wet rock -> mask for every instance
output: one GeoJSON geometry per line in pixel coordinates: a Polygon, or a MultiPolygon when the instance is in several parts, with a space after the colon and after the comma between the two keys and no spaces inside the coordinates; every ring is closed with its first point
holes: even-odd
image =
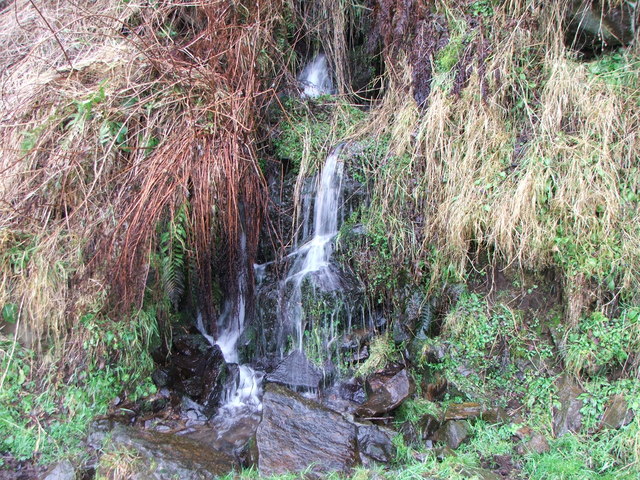
{"type": "Polygon", "coordinates": [[[223,353],[218,345],[214,345],[208,351],[208,356],[203,366],[203,370],[201,376],[203,389],[200,399],[205,408],[206,413],[209,415],[213,414],[221,402],[224,389],[224,385],[229,373],[229,369],[224,359],[223,353]]]}
{"type": "Polygon", "coordinates": [[[249,408],[245,409],[223,410],[208,422],[207,426],[198,426],[191,432],[184,435],[185,437],[206,445],[214,450],[223,452],[235,458],[243,467],[249,467],[257,464],[257,455],[255,451],[255,434],[261,419],[260,413],[249,408]]]}
{"type": "Polygon", "coordinates": [[[528,453],[534,453],[541,454],[551,451],[547,440],[545,436],[538,432],[533,431],[530,427],[526,426],[517,430],[515,436],[524,442],[516,447],[516,452],[521,455],[528,453]]]}
{"type": "Polygon", "coordinates": [[[358,449],[362,463],[366,466],[373,465],[372,461],[387,463],[391,462],[395,457],[396,453],[396,449],[392,442],[392,438],[396,435],[396,432],[376,426],[372,424],[357,424],[357,429],[358,449]]]}
{"type": "Polygon", "coordinates": [[[261,475],[272,475],[290,472],[300,472],[311,466],[309,477],[314,478],[323,478],[323,474],[330,471],[347,472],[359,462],[356,449],[357,437],[356,426],[344,419],[341,415],[295,393],[280,385],[267,384],[263,400],[263,419],[257,430],[256,439],[258,454],[258,467],[261,475]]]}
{"type": "Polygon", "coordinates": [[[397,367],[384,371],[375,373],[368,378],[366,384],[368,396],[367,400],[362,406],[358,408],[357,415],[364,417],[374,417],[391,411],[396,408],[408,397],[413,393],[414,387],[413,383],[405,368],[400,369],[399,371],[397,367]]]}
{"type": "Polygon", "coordinates": [[[359,404],[363,404],[366,400],[366,394],[364,386],[362,382],[358,378],[354,378],[344,382],[340,383],[339,388],[339,394],[342,399],[350,401],[359,404]]]}
{"type": "Polygon", "coordinates": [[[86,445],[95,450],[99,450],[102,449],[104,440],[113,428],[114,424],[113,420],[109,419],[101,419],[93,422],[89,425],[87,437],[85,441],[86,445]]]}
{"type": "Polygon", "coordinates": [[[292,388],[309,390],[318,389],[323,378],[322,374],[316,366],[311,363],[303,352],[295,350],[284,359],[273,372],[267,376],[267,381],[273,383],[284,385],[292,388]]]}
{"type": "Polygon", "coordinates": [[[432,438],[441,425],[440,421],[434,416],[430,414],[426,414],[419,419],[418,425],[420,429],[421,435],[422,440],[426,441],[432,439],[432,438]]]}
{"type": "Polygon", "coordinates": [[[411,330],[407,326],[400,322],[394,322],[392,332],[392,338],[395,343],[398,344],[405,342],[409,342],[413,338],[411,330]]]}
{"type": "Polygon", "coordinates": [[[168,368],[159,368],[153,371],[151,376],[152,380],[158,389],[161,389],[170,386],[171,376],[168,368]]]}
{"type": "Polygon", "coordinates": [[[434,342],[424,346],[422,352],[422,356],[428,363],[433,364],[438,364],[442,362],[445,358],[447,354],[447,346],[442,342],[434,342]]]}
{"type": "Polygon", "coordinates": [[[193,401],[187,397],[183,397],[181,404],[181,415],[186,421],[187,426],[199,423],[205,423],[207,420],[207,415],[205,415],[203,406],[193,401]]]}
{"type": "Polygon", "coordinates": [[[444,421],[453,420],[466,420],[481,419],[489,423],[496,423],[505,422],[508,418],[506,411],[501,408],[487,408],[478,403],[470,402],[464,402],[466,403],[452,404],[448,406],[444,416],[444,421]]]}
{"type": "Polygon", "coordinates": [[[559,399],[559,407],[554,407],[553,412],[553,433],[556,438],[570,432],[578,433],[582,424],[582,414],[580,413],[583,403],[578,397],[585,392],[580,387],[574,383],[568,375],[563,375],[557,382],[558,395],[559,399]]]}
{"type": "Polygon", "coordinates": [[[184,380],[177,385],[178,389],[182,391],[191,398],[198,399],[202,398],[203,390],[202,378],[198,376],[194,376],[184,380]]]}
{"type": "Polygon", "coordinates": [[[434,440],[441,443],[445,443],[450,448],[454,450],[460,446],[468,437],[468,429],[466,424],[461,421],[446,421],[443,425],[434,435],[434,440]]]}
{"type": "Polygon", "coordinates": [[[399,429],[399,433],[403,436],[404,443],[407,445],[418,445],[419,439],[418,432],[416,428],[412,422],[406,421],[401,425],[399,429]]]}
{"type": "Polygon", "coordinates": [[[601,423],[600,428],[604,428],[617,429],[628,424],[632,421],[634,416],[633,411],[629,409],[628,404],[623,395],[616,394],[611,396],[606,407],[601,423]]]}
{"type": "Polygon", "coordinates": [[[74,467],[69,460],[63,460],[54,466],[43,478],[43,480],[75,480],[76,476],[76,472],[74,467]]]}
{"type": "Polygon", "coordinates": [[[154,372],[154,381],[158,385],[162,384],[171,385],[178,391],[182,392],[205,406],[206,414],[210,416],[214,414],[221,401],[225,383],[229,370],[219,346],[210,344],[202,335],[180,335],[174,341],[171,355],[167,366],[154,372]]]}
{"type": "Polygon", "coordinates": [[[140,457],[141,463],[137,478],[168,480],[176,478],[191,480],[212,479],[228,473],[238,466],[231,456],[215,450],[202,443],[176,435],[144,431],[116,424],[112,430],[111,441],[112,446],[120,446],[133,450],[140,457]]]}

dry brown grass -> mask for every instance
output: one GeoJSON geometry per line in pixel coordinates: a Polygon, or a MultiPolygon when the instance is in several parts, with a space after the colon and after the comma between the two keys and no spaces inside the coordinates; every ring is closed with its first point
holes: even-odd
{"type": "Polygon", "coordinates": [[[2,63],[2,104],[0,209],[4,251],[2,299],[22,306],[22,334],[41,340],[48,333],[63,334],[84,307],[79,298],[89,298],[105,288],[121,311],[140,307],[149,271],[149,255],[157,243],[158,226],[172,218],[176,207],[189,202],[189,237],[196,270],[198,299],[204,312],[213,320],[216,306],[212,297],[213,284],[227,272],[214,270],[214,261],[227,257],[229,269],[242,268],[232,259],[241,229],[246,233],[250,258],[254,256],[265,202],[264,183],[257,161],[256,138],[261,109],[273,97],[279,55],[271,51],[273,25],[280,20],[279,1],[248,5],[206,0],[149,6],[146,2],[66,2],[50,1],[33,3],[18,0],[0,15],[2,63]],[[34,243],[25,271],[16,272],[10,256],[34,243]]]}
{"type": "Polygon", "coordinates": [[[574,323],[586,305],[570,293],[585,294],[577,285],[582,274],[602,282],[609,264],[617,272],[614,289],[597,300],[606,303],[614,295],[637,297],[638,269],[636,204],[622,196],[625,189],[637,190],[640,147],[636,133],[640,123],[637,107],[638,82],[616,87],[590,72],[588,64],[578,62],[565,47],[561,33],[562,1],[549,8],[546,2],[503,2],[482,28],[490,44],[487,56],[460,62],[452,72],[436,72],[427,105],[421,112],[407,92],[412,83],[412,62],[395,53],[389,87],[363,135],[389,139],[389,156],[377,173],[371,222],[384,222],[394,257],[405,264],[414,265],[429,257],[433,244],[440,254],[430,266],[432,278],[438,278],[451,264],[461,277],[467,271],[480,251],[489,252],[496,263],[534,270],[553,266],[565,272],[568,284],[576,283],[576,288],[568,288],[568,317],[574,323]],[[458,97],[454,93],[459,78],[456,68],[473,69],[458,97]],[[579,265],[570,264],[574,257],[582,259],[579,265]],[[592,269],[589,257],[597,259],[592,269]]]}

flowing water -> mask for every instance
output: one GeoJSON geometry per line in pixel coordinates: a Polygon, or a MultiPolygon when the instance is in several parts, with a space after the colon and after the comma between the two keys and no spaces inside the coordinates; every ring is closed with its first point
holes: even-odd
{"type": "Polygon", "coordinates": [[[313,98],[323,95],[334,94],[335,90],[329,70],[327,58],[324,54],[317,54],[312,60],[301,72],[297,78],[300,83],[303,90],[303,96],[313,98]]]}
{"type": "Polygon", "coordinates": [[[233,381],[228,384],[223,395],[223,409],[236,409],[246,407],[250,409],[260,408],[261,403],[260,399],[262,374],[255,371],[248,365],[239,365],[238,341],[244,330],[247,311],[246,300],[249,296],[250,287],[248,271],[248,258],[246,244],[246,237],[243,232],[240,237],[238,250],[239,254],[238,262],[240,267],[237,274],[235,291],[228,297],[217,323],[218,338],[216,339],[207,334],[201,315],[198,316],[197,325],[199,330],[211,344],[215,344],[219,346],[227,363],[232,364],[238,364],[238,371],[233,381]]]}
{"type": "MultiPolygon", "coordinates": [[[[319,177],[313,199],[308,199],[303,217],[310,218],[310,205],[313,204],[313,223],[304,221],[303,238],[304,243],[289,255],[293,260],[292,266],[282,284],[285,300],[284,311],[279,312],[285,317],[284,322],[292,325],[296,335],[295,351],[299,353],[288,360],[296,365],[297,374],[304,375],[303,370],[308,370],[307,377],[315,373],[302,353],[305,328],[304,312],[302,306],[302,283],[312,274],[314,283],[320,283],[326,288],[338,288],[340,279],[338,275],[332,271],[329,260],[333,250],[333,242],[338,230],[338,216],[343,170],[343,163],[339,159],[340,145],[328,155],[319,177]]],[[[241,365],[238,352],[238,341],[244,331],[247,312],[247,303],[251,290],[246,241],[244,232],[238,241],[239,265],[235,288],[226,300],[223,310],[217,322],[217,339],[207,334],[202,317],[198,315],[197,324],[198,328],[208,341],[219,346],[227,363],[238,365],[234,380],[227,385],[223,398],[223,403],[216,420],[224,424],[231,417],[243,416],[241,412],[255,412],[261,409],[261,385],[264,374],[256,371],[247,365],[241,365]]],[[[303,96],[313,97],[334,92],[326,55],[318,54],[300,73],[299,80],[303,88],[303,96]]],[[[255,266],[255,271],[258,281],[263,274],[264,266],[255,266]]]]}
{"type": "Polygon", "coordinates": [[[338,232],[338,213],[340,209],[340,197],[344,166],[339,157],[342,146],[338,146],[329,154],[322,169],[315,196],[312,232],[312,237],[288,256],[295,258],[281,289],[285,296],[282,315],[283,321],[292,323],[296,334],[295,345],[297,350],[302,351],[306,324],[302,301],[302,288],[304,280],[312,276],[314,284],[320,285],[326,290],[338,289],[340,285],[339,275],[333,271],[329,261],[333,250],[333,241],[338,232]]]}

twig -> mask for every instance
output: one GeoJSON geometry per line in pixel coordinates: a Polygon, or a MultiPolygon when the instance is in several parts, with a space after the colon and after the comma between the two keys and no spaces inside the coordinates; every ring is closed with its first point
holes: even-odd
{"type": "Polygon", "coordinates": [[[72,71],[74,68],[71,60],[60,40],[57,34],[45,17],[40,10],[36,5],[33,0],[29,0],[29,2],[33,7],[45,23],[53,35],[56,41],[60,47],[72,71]]]}

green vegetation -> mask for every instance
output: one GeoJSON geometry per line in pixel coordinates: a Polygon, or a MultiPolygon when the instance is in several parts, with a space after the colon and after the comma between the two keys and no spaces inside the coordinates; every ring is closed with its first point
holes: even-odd
{"type": "Polygon", "coordinates": [[[0,342],[0,368],[2,373],[0,393],[0,449],[11,454],[18,460],[32,459],[35,455],[44,464],[66,456],[82,457],[83,453],[80,443],[85,437],[88,424],[95,416],[105,414],[114,397],[124,394],[128,400],[134,401],[154,393],[155,389],[148,376],[154,364],[148,352],[159,338],[154,311],[141,311],[128,322],[116,322],[90,314],[83,316],[77,328],[77,338],[83,340],[72,353],[78,357],[72,369],[62,363],[37,364],[36,353],[8,340],[0,342]],[[46,369],[43,373],[35,368],[46,369]]]}

